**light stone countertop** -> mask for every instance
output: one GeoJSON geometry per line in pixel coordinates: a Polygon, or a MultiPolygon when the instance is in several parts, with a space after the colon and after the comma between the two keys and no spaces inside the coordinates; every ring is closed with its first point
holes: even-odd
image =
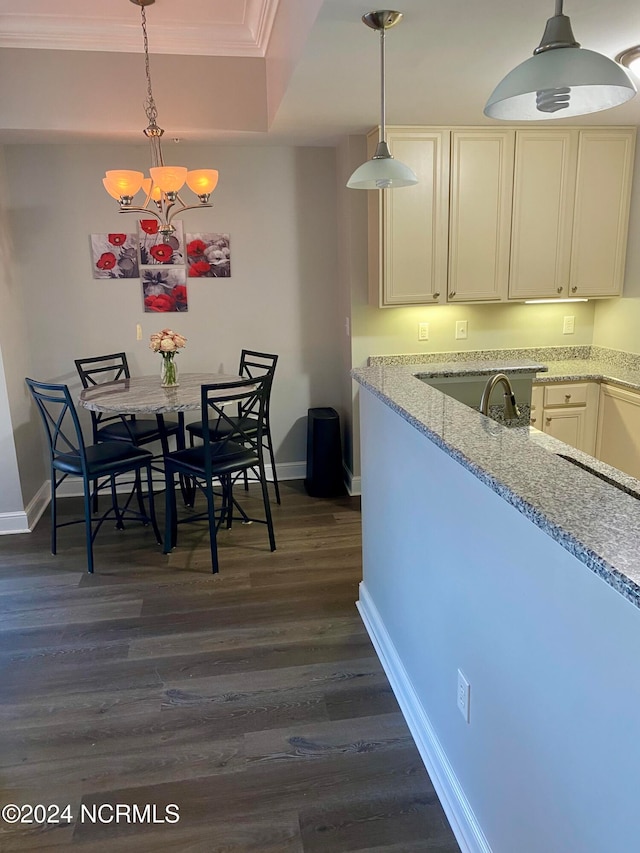
{"type": "MultiPolygon", "coordinates": [[[[506,428],[419,380],[415,374],[423,372],[424,364],[378,364],[352,370],[352,377],[472,473],[640,609],[640,500],[556,455],[563,453],[594,468],[629,490],[640,494],[640,482],[530,427],[506,428]]],[[[637,384],[631,376],[612,376],[610,364],[607,375],[593,369],[593,359],[572,359],[571,373],[559,359],[556,365],[549,361],[549,379],[610,378],[640,390],[640,371],[636,371],[637,384]],[[583,372],[585,363],[592,372],[583,372]]],[[[488,371],[510,370],[509,359],[488,371]]],[[[435,364],[429,364],[430,372],[435,372],[435,364]]]]}

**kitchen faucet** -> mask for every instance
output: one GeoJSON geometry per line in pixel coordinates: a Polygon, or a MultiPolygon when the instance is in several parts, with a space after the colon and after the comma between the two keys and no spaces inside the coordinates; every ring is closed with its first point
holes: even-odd
{"type": "Polygon", "coordinates": [[[520,414],[510,382],[507,376],[503,373],[497,373],[490,377],[485,386],[482,395],[480,405],[480,412],[485,415],[488,415],[490,397],[493,390],[498,383],[502,383],[505,389],[504,394],[504,414],[505,420],[519,418],[520,414]]]}

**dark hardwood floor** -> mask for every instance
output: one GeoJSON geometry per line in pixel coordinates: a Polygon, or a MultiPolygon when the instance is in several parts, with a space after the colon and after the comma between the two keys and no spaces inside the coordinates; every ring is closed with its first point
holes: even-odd
{"type": "MultiPolygon", "coordinates": [[[[49,553],[49,519],[44,516],[33,535],[0,536],[0,804],[38,804],[70,808],[57,825],[15,824],[0,820],[0,851],[189,851],[293,853],[413,853],[459,849],[355,607],[361,574],[359,501],[355,498],[312,499],[298,482],[282,483],[283,505],[274,507],[277,551],[270,554],[264,525],[238,526],[220,533],[220,575],[211,575],[207,528],[198,524],[179,528],[178,548],[167,558],[155,543],[151,530],[131,523],[124,532],[105,527],[97,534],[95,576],[87,575],[82,526],[62,529],[56,558],[49,553]]],[[[67,516],[81,515],[80,501],[68,498],[59,505],[67,516]]]]}

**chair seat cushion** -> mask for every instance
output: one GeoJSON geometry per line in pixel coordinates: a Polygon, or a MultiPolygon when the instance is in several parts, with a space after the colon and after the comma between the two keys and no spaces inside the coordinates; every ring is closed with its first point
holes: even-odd
{"type": "MultiPolygon", "coordinates": [[[[216,476],[251,467],[258,464],[259,460],[256,454],[251,450],[241,445],[232,442],[228,442],[217,449],[215,443],[211,444],[212,464],[212,473],[216,476]]],[[[205,468],[205,449],[203,445],[199,445],[165,455],[165,466],[169,469],[196,476],[203,476],[205,468]]]]}
{"type": "MultiPolygon", "coordinates": [[[[144,419],[136,418],[136,420],[118,421],[111,422],[98,429],[97,437],[100,442],[109,441],[117,441],[132,442],[136,444],[144,444],[160,438],[160,432],[156,418],[144,419]]],[[[175,434],[179,428],[177,423],[165,420],[165,430],[167,435],[175,434]]]]}
{"type": "MultiPolygon", "coordinates": [[[[150,462],[152,455],[149,451],[139,448],[132,444],[123,442],[104,442],[99,444],[87,446],[85,449],[86,453],[88,472],[90,478],[109,474],[118,471],[132,470],[150,462]]],[[[78,476],[82,476],[82,468],[80,456],[78,450],[70,453],[58,454],[53,458],[53,467],[61,472],[78,476]]]]}
{"type": "MultiPolygon", "coordinates": [[[[257,419],[249,417],[238,418],[233,417],[229,419],[234,426],[249,434],[257,433],[258,423],[257,419]]],[[[216,429],[215,422],[210,421],[210,435],[212,439],[228,436],[232,429],[230,423],[219,424],[216,429]]],[[[203,431],[202,422],[198,421],[187,425],[186,428],[191,435],[203,438],[203,431]]]]}

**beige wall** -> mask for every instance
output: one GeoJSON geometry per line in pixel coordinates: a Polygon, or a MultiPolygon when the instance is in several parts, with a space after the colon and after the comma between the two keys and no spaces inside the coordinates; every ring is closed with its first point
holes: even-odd
{"type": "MultiPolygon", "coordinates": [[[[277,457],[284,470],[300,471],[306,457],[306,413],[309,406],[340,406],[342,364],[335,343],[338,332],[337,299],[335,150],[326,148],[260,147],[179,147],[180,161],[191,167],[210,165],[221,170],[212,210],[184,214],[186,231],[226,231],[231,236],[232,278],[189,280],[189,312],[182,314],[143,314],[140,280],[93,281],[89,250],[89,234],[134,229],[136,217],[120,214],[100,184],[105,168],[129,167],[147,170],[148,160],[146,145],[125,147],[79,145],[6,146],[9,218],[14,246],[15,281],[27,308],[23,318],[15,304],[3,301],[4,320],[17,331],[24,320],[30,375],[79,387],[72,359],[125,349],[134,373],[159,373],[159,358],[146,347],[149,334],[169,324],[190,339],[180,358],[181,371],[236,371],[241,347],[277,352],[280,356],[273,393],[273,426],[277,457]],[[136,323],[142,323],[144,341],[136,342],[136,323]]],[[[8,361],[3,347],[8,386],[21,389],[27,367],[24,359],[8,361]]],[[[31,443],[31,454],[40,454],[42,437],[31,443]]],[[[168,143],[164,159],[176,156],[168,143]]],[[[30,408],[32,425],[37,414],[30,408]]]]}

